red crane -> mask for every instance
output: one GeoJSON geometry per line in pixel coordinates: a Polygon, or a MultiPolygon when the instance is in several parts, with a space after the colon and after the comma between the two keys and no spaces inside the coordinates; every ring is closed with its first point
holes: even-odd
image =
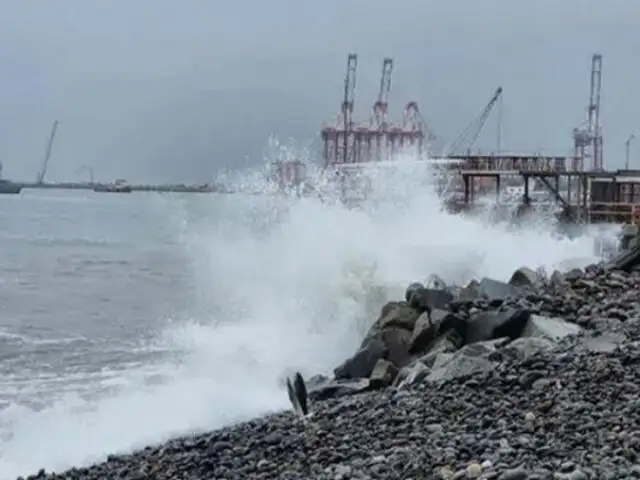
{"type": "Polygon", "coordinates": [[[401,149],[412,146],[418,147],[416,153],[421,154],[424,137],[424,124],[417,103],[412,101],[406,105],[402,122],[395,124],[387,121],[388,101],[391,85],[391,77],[393,69],[393,61],[390,57],[383,60],[378,97],[374,103],[368,123],[357,123],[353,121],[353,112],[356,80],[357,58],[356,54],[349,54],[344,86],[344,97],[341,110],[335,123],[324,127],[320,133],[324,143],[323,154],[325,167],[347,164],[361,164],[366,162],[390,160],[401,149]]]}

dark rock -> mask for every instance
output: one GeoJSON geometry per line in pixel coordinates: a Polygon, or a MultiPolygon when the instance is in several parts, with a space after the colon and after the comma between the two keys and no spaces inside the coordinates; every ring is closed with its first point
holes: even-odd
{"type": "Polygon", "coordinates": [[[457,298],[462,301],[472,301],[477,299],[481,297],[480,283],[473,279],[466,287],[461,290],[457,298]]]}
{"type": "Polygon", "coordinates": [[[428,311],[434,308],[438,308],[442,309],[446,308],[449,303],[454,300],[453,294],[447,290],[442,289],[428,288],[424,287],[420,288],[416,284],[412,284],[407,292],[410,296],[408,302],[411,307],[420,311],[428,311]]]}
{"type": "Polygon", "coordinates": [[[309,412],[308,408],[307,391],[305,383],[303,378],[300,372],[296,372],[294,379],[294,390],[298,405],[299,405],[302,415],[307,415],[309,412]]]}
{"type": "Polygon", "coordinates": [[[507,283],[485,277],[480,282],[478,287],[481,295],[487,298],[506,298],[518,294],[519,289],[507,283]]]}
{"type": "Polygon", "coordinates": [[[378,331],[383,329],[392,327],[403,328],[407,330],[412,331],[417,320],[420,315],[420,312],[412,308],[405,302],[389,302],[382,309],[380,317],[374,324],[371,331],[378,331]]]}
{"type": "Polygon", "coordinates": [[[360,378],[362,379],[342,380],[329,381],[325,383],[309,389],[308,398],[314,400],[325,400],[329,398],[348,396],[363,392],[370,388],[370,382],[368,378],[360,378]]]}
{"type": "Polygon", "coordinates": [[[535,315],[531,315],[526,324],[525,328],[522,330],[521,335],[527,337],[535,337],[546,338],[550,340],[557,341],[571,335],[575,335],[581,332],[581,328],[577,325],[569,323],[559,318],[552,318],[535,315]]]}
{"type": "Polygon", "coordinates": [[[433,309],[430,313],[424,312],[418,319],[415,324],[410,341],[410,352],[415,353],[424,351],[435,339],[439,334],[452,330],[456,330],[458,323],[465,323],[457,315],[441,309],[433,309]]]}
{"type": "Polygon", "coordinates": [[[538,278],[538,274],[533,270],[529,268],[525,267],[521,267],[514,272],[508,282],[509,285],[516,287],[531,287],[536,285],[538,278]]]}
{"type": "Polygon", "coordinates": [[[472,316],[467,323],[463,337],[466,344],[476,342],[488,340],[496,338],[506,337],[514,339],[519,337],[524,330],[531,315],[529,311],[525,309],[507,309],[502,311],[492,311],[480,312],[472,316]]]}
{"type": "Polygon", "coordinates": [[[376,364],[370,377],[370,386],[375,389],[387,387],[392,384],[399,371],[394,364],[387,360],[379,359],[376,364]]]}
{"type": "Polygon", "coordinates": [[[385,358],[388,352],[388,349],[382,340],[374,338],[367,338],[360,349],[356,352],[354,356],[347,360],[340,366],[334,370],[334,376],[338,379],[350,379],[367,378],[371,373],[377,361],[382,358],[385,358]]]}
{"type": "Polygon", "coordinates": [[[490,372],[494,367],[491,357],[496,351],[496,344],[491,342],[478,342],[473,344],[467,345],[455,353],[438,355],[434,363],[433,368],[426,380],[433,382],[440,381],[446,381],[480,372],[490,372]]]}
{"type": "Polygon", "coordinates": [[[409,352],[411,344],[412,333],[402,328],[387,328],[377,333],[373,339],[382,342],[386,349],[387,353],[385,357],[387,359],[400,368],[409,362],[410,358],[409,352]]]}
{"type": "Polygon", "coordinates": [[[521,468],[517,468],[515,469],[510,469],[503,472],[498,478],[498,480],[526,480],[530,477],[527,471],[521,468]]]}

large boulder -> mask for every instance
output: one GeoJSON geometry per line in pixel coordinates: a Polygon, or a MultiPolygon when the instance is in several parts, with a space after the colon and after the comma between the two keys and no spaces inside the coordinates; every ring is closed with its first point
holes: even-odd
{"type": "Polygon", "coordinates": [[[426,288],[423,284],[415,282],[409,285],[405,294],[405,298],[409,305],[414,308],[421,311],[427,311],[434,308],[439,308],[444,309],[454,298],[452,293],[447,288],[426,288]]]}
{"type": "Polygon", "coordinates": [[[330,398],[347,396],[363,392],[370,389],[370,380],[367,378],[357,378],[359,379],[341,380],[330,380],[320,383],[308,389],[308,398],[312,400],[324,400],[330,398]]]}
{"type": "Polygon", "coordinates": [[[526,323],[525,327],[522,331],[521,337],[535,337],[542,338],[553,341],[558,341],[570,335],[575,335],[581,332],[582,328],[575,324],[570,323],[560,318],[554,318],[537,315],[531,315],[526,323]]]}
{"type": "Polygon", "coordinates": [[[416,353],[423,352],[433,341],[438,335],[441,330],[441,325],[454,323],[454,320],[448,317],[457,317],[453,313],[440,309],[435,309],[430,312],[423,313],[417,320],[414,327],[410,341],[410,353],[416,353]]]}
{"type": "Polygon", "coordinates": [[[497,349],[506,343],[509,339],[496,339],[496,340],[485,342],[478,342],[474,344],[465,346],[455,353],[445,353],[438,356],[429,375],[427,376],[427,380],[433,382],[445,381],[467,376],[477,372],[489,372],[495,367],[496,355],[497,349]]]}
{"type": "Polygon", "coordinates": [[[548,351],[554,349],[555,343],[545,338],[531,337],[522,337],[513,341],[506,346],[504,350],[523,360],[539,353],[548,351]]]}
{"type": "Polygon", "coordinates": [[[381,313],[378,319],[372,327],[369,335],[373,334],[385,328],[392,327],[402,328],[412,332],[421,312],[412,308],[405,302],[389,302],[381,309],[381,313]]]}
{"type": "Polygon", "coordinates": [[[458,333],[464,340],[464,344],[467,344],[505,337],[513,339],[520,337],[531,315],[530,311],[525,309],[516,309],[510,308],[505,310],[483,311],[473,314],[465,324],[460,324],[464,331],[458,333]]]}
{"type": "Polygon", "coordinates": [[[504,299],[508,297],[517,295],[519,293],[519,289],[513,285],[486,277],[479,282],[478,289],[480,296],[491,299],[498,298],[504,299]]]}
{"type": "Polygon", "coordinates": [[[457,298],[461,301],[473,301],[481,297],[481,291],[479,282],[475,280],[471,280],[467,286],[461,289],[457,298]]]}
{"type": "Polygon", "coordinates": [[[334,375],[336,379],[352,379],[365,378],[369,377],[374,368],[377,361],[382,358],[385,358],[388,352],[388,349],[382,340],[374,338],[367,338],[355,354],[344,362],[334,370],[334,375]]]}
{"type": "Polygon", "coordinates": [[[538,274],[533,270],[527,267],[521,267],[515,271],[508,282],[509,285],[516,287],[531,287],[537,284],[538,278],[538,274]]]}
{"type": "Polygon", "coordinates": [[[370,377],[370,385],[372,389],[377,389],[386,387],[392,384],[398,373],[397,367],[391,362],[380,358],[376,364],[370,377]]]}
{"type": "Polygon", "coordinates": [[[384,346],[387,353],[383,358],[387,359],[397,366],[400,367],[404,366],[409,363],[410,357],[409,351],[410,349],[412,334],[413,333],[402,328],[393,328],[386,328],[376,333],[372,338],[376,341],[380,341],[384,346]]]}

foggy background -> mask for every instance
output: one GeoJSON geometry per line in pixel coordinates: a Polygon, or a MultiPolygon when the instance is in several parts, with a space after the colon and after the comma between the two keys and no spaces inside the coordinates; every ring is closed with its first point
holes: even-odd
{"type": "MultiPolygon", "coordinates": [[[[359,53],[356,116],[366,120],[376,95],[383,56],[395,58],[389,116],[400,120],[405,102],[416,99],[429,126],[448,142],[482,109],[498,85],[504,86],[503,149],[567,154],[572,146],[571,129],[585,119],[592,53],[603,53],[603,103],[604,166],[621,167],[624,161],[624,140],[639,128],[640,80],[640,2],[633,0],[440,0],[315,0],[137,0],[133,1],[63,0],[52,2],[0,0],[0,155],[7,178],[35,181],[53,119],[61,121],[46,180],[85,180],[77,171],[82,164],[93,166],[97,181],[122,177],[132,182],[209,182],[220,168],[239,167],[260,162],[270,133],[316,143],[323,122],[331,119],[339,109],[347,52],[359,53]]],[[[495,148],[495,134],[489,129],[476,146],[495,148]]],[[[640,165],[640,137],[636,148],[632,145],[632,164],[640,165]]]]}

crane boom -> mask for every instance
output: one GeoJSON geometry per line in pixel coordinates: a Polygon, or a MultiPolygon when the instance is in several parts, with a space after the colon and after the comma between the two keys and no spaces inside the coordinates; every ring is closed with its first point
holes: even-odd
{"type": "Polygon", "coordinates": [[[383,60],[382,71],[380,81],[380,86],[377,100],[374,104],[370,121],[370,128],[381,129],[386,128],[386,116],[388,108],[388,101],[391,85],[391,78],[393,66],[393,59],[389,58],[384,58],[383,60]]]}
{"type": "Polygon", "coordinates": [[[56,135],[58,124],[58,120],[55,120],[51,131],[47,146],[43,163],[37,177],[37,184],[43,184],[52,150],[54,140],[56,135]]]}
{"type": "Polygon", "coordinates": [[[469,151],[479,136],[489,115],[497,102],[500,98],[503,90],[502,87],[498,87],[490,100],[480,113],[480,115],[470,122],[467,126],[451,145],[450,154],[456,153],[465,140],[470,140],[465,150],[469,151]]]}

